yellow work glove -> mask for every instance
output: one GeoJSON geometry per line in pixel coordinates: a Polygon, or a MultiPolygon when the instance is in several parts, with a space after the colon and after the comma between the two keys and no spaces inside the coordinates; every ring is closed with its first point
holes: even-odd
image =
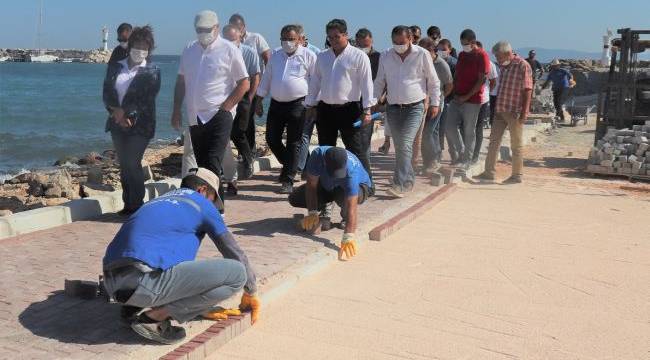
{"type": "Polygon", "coordinates": [[[204,314],[203,313],[203,318],[211,320],[227,320],[229,315],[241,315],[241,311],[238,309],[226,309],[220,308],[208,312],[204,314]]]}
{"type": "Polygon", "coordinates": [[[251,310],[251,324],[254,324],[258,320],[261,307],[261,302],[259,298],[255,295],[250,295],[244,292],[242,296],[239,308],[242,311],[246,311],[251,310]]]}
{"type": "Polygon", "coordinates": [[[300,224],[302,229],[305,231],[313,231],[317,228],[316,227],[320,225],[319,212],[317,211],[312,210],[308,212],[308,216],[307,216],[302,219],[300,224]]]}
{"type": "Polygon", "coordinates": [[[356,255],[356,250],[355,235],[352,233],[344,233],[341,242],[341,244],[338,256],[339,256],[339,260],[344,260],[343,255],[347,255],[347,260],[356,255]]]}

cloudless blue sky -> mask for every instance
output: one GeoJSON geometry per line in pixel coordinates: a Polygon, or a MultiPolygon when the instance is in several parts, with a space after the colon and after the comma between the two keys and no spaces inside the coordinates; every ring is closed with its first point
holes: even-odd
{"type": "MultiPolygon", "coordinates": [[[[396,24],[419,25],[425,32],[428,25],[439,25],[444,34],[457,46],[460,30],[469,27],[476,31],[479,39],[489,46],[501,39],[509,40],[516,47],[537,47],[599,52],[601,48],[601,36],[608,27],[615,30],[621,27],[650,28],[650,0],[598,1],[573,0],[521,1],[506,0],[484,1],[458,1],[392,0],[356,1],[327,0],[321,1],[259,1],[255,0],[235,1],[198,1],[56,0],[44,0],[43,47],[92,49],[100,46],[102,25],[106,25],[110,28],[109,45],[115,46],[115,27],[124,21],[137,25],[150,23],[154,28],[158,54],[179,54],[185,44],[194,38],[193,17],[196,12],[205,9],[215,9],[223,25],[232,13],[239,12],[245,17],[249,30],[262,33],[273,47],[279,46],[279,30],[284,24],[297,22],[303,24],[312,42],[322,48],[324,40],[324,26],[328,20],[337,17],[346,19],[351,36],[360,27],[367,27],[373,32],[377,48],[382,49],[390,45],[389,32],[396,24]]],[[[0,5],[0,48],[31,48],[35,47],[37,17],[40,0],[1,0],[0,5]]]]}

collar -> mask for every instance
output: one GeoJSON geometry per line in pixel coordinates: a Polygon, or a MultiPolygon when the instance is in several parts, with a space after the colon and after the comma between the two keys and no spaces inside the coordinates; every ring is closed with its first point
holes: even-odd
{"type": "Polygon", "coordinates": [[[282,49],[280,50],[284,55],[287,58],[294,56],[301,55],[303,54],[306,48],[305,46],[299,45],[294,53],[290,55],[285,51],[282,49]]]}
{"type": "Polygon", "coordinates": [[[140,64],[136,65],[133,69],[129,69],[128,62],[128,57],[124,59],[119,61],[118,64],[119,62],[122,66],[122,68],[128,71],[133,71],[138,70],[136,69],[140,67],[144,67],[147,65],[147,61],[146,59],[140,64]]]}

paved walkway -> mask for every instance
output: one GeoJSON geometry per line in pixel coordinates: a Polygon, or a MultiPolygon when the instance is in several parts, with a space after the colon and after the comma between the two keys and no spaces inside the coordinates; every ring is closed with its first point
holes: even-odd
{"type": "MultiPolygon", "coordinates": [[[[0,358],[91,358],[104,359],[129,357],[138,358],[153,358],[171,351],[175,347],[147,344],[119,322],[119,307],[99,300],[87,301],[67,297],[62,292],[65,279],[97,280],[105,248],[119,228],[121,220],[112,214],[93,221],[85,221],[11,238],[0,240],[0,300],[0,358]]],[[[291,274],[296,267],[308,261],[309,256],[320,251],[336,252],[342,231],[337,229],[311,237],[297,232],[293,214],[306,212],[290,207],[285,196],[274,193],[280,186],[272,182],[277,178],[277,172],[263,172],[240,184],[240,195],[227,202],[226,222],[248,256],[257,272],[262,291],[266,291],[275,281],[291,274]]],[[[388,157],[373,155],[378,195],[360,208],[360,229],[357,233],[362,236],[372,227],[427,195],[433,190],[424,180],[416,186],[416,191],[403,200],[390,200],[384,195],[393,161],[392,154],[388,157]]],[[[201,245],[199,258],[220,256],[209,239],[201,245]]],[[[190,322],[189,335],[194,335],[207,327],[209,322],[190,322]]]]}
{"type": "Polygon", "coordinates": [[[539,182],[532,179],[526,185],[508,186],[495,185],[483,186],[464,185],[448,199],[384,242],[370,243],[353,262],[336,264],[300,283],[289,294],[270,305],[260,323],[218,350],[213,359],[590,359],[650,359],[650,204],[648,200],[603,190],[566,188],[563,182],[539,182]]]}

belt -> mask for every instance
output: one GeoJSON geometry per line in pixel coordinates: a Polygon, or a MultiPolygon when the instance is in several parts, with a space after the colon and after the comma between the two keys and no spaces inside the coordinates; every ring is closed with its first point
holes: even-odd
{"type": "Polygon", "coordinates": [[[305,97],[303,95],[303,97],[293,100],[284,102],[276,100],[272,98],[271,97],[271,102],[274,102],[280,104],[292,104],[297,102],[301,102],[304,101],[305,97]]]}
{"type": "Polygon", "coordinates": [[[415,106],[423,102],[425,100],[421,100],[416,102],[405,104],[389,104],[389,106],[397,107],[402,108],[415,106]]]}
{"type": "Polygon", "coordinates": [[[331,104],[325,103],[323,102],[324,105],[335,108],[340,108],[350,106],[354,104],[356,104],[359,102],[349,102],[342,104],[331,104]]]}

